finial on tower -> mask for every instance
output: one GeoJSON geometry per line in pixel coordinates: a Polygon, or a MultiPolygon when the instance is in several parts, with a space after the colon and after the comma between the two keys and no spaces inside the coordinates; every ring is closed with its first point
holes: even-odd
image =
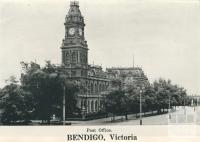
{"type": "Polygon", "coordinates": [[[75,0],[71,1],[70,2],[70,6],[79,6],[79,2],[75,0]]]}

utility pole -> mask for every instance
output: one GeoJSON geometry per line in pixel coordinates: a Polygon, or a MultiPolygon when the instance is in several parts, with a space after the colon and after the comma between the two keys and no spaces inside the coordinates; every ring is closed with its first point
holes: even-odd
{"type": "Polygon", "coordinates": [[[65,85],[63,83],[63,125],[65,125],[65,110],[66,106],[65,93],[65,85]]]}

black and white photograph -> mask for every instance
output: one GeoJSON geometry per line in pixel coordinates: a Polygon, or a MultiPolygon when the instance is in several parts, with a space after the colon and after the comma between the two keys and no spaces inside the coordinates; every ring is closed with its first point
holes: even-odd
{"type": "MultiPolygon", "coordinates": [[[[194,0],[75,0],[0,0],[0,118],[0,126],[51,126],[55,127],[60,126],[68,127],[75,126],[136,126],[140,127],[152,125],[165,126],[177,125],[188,126],[200,126],[200,27],[200,0],[194,0]]],[[[87,132],[94,132],[87,128],[87,132]]]]}
{"type": "Polygon", "coordinates": [[[65,125],[83,125],[81,124],[94,125],[100,124],[113,125],[118,124],[122,125],[128,124],[143,125],[148,124],[191,123],[200,123],[200,119],[198,115],[200,99],[199,95],[199,66],[200,44],[199,40],[200,32],[198,27],[200,22],[199,13],[200,9],[200,5],[199,1],[192,3],[186,4],[179,2],[154,2],[136,1],[103,2],[81,1],[64,1],[55,5],[53,1],[35,2],[5,1],[1,2],[1,88],[0,92],[1,108],[1,125],[52,125],[65,123],[65,125]],[[64,26],[60,26],[64,22],[64,26]]]}

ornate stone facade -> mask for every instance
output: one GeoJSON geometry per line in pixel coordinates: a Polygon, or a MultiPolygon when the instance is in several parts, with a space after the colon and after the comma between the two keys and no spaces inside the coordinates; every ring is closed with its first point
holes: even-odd
{"type": "Polygon", "coordinates": [[[65,66],[67,72],[72,79],[79,81],[85,85],[86,90],[82,90],[78,93],[77,106],[83,111],[87,113],[94,113],[105,108],[103,103],[104,98],[102,93],[106,91],[108,87],[110,82],[114,78],[119,78],[122,74],[126,73],[126,78],[125,82],[129,81],[139,83],[139,79],[143,82],[148,81],[147,77],[144,74],[141,68],[108,68],[106,72],[103,71],[101,66],[93,65],[88,65],[88,47],[86,39],[85,41],[84,28],[85,26],[84,19],[80,11],[78,2],[75,1],[70,3],[70,8],[68,13],[65,19],[65,37],[63,40],[61,48],[62,52],[62,65],[65,66]]]}
{"type": "Polygon", "coordinates": [[[83,83],[87,89],[85,91],[83,90],[79,92],[78,96],[78,100],[77,106],[88,113],[91,113],[96,112],[103,108],[103,102],[102,98],[101,93],[102,92],[106,90],[109,84],[109,80],[106,75],[105,73],[100,66],[89,65],[88,62],[88,49],[87,42],[85,39],[84,32],[85,22],[84,24],[84,19],[79,9],[79,5],[76,1],[70,3],[70,8],[68,13],[65,19],[65,37],[62,44],[61,48],[62,52],[62,63],[65,67],[67,72],[71,78],[79,81],[83,83]]]}

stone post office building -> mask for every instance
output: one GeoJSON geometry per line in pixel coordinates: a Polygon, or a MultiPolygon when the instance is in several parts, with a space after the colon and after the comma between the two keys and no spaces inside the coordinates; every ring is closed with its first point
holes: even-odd
{"type": "Polygon", "coordinates": [[[64,26],[65,24],[65,36],[62,42],[61,50],[62,54],[62,64],[71,78],[82,82],[88,90],[81,90],[78,94],[77,106],[82,110],[84,110],[88,113],[95,113],[104,108],[103,101],[103,97],[101,93],[107,90],[110,80],[114,78],[118,78],[122,74],[127,74],[126,81],[133,81],[137,83],[139,82],[148,83],[148,79],[144,74],[141,68],[133,68],[135,67],[127,68],[110,68],[103,71],[101,66],[95,65],[88,65],[88,50],[89,50],[87,42],[85,38],[84,28],[85,28],[84,18],[81,13],[79,7],[79,3],[76,1],[72,1],[70,4],[70,8],[66,16],[64,26]]]}

